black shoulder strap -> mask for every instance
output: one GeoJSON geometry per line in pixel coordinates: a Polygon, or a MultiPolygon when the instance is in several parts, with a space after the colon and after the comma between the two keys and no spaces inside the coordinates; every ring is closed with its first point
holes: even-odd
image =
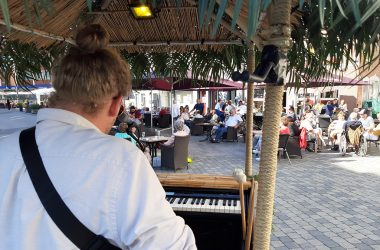
{"type": "Polygon", "coordinates": [[[35,127],[32,127],[21,132],[19,140],[22,156],[34,187],[42,204],[51,218],[58,227],[78,248],[92,250],[98,249],[105,250],[115,250],[120,248],[111,245],[104,237],[96,235],[92,232],[77,219],[66,205],[56,190],[46,171],[39,153],[35,138],[35,127]]]}

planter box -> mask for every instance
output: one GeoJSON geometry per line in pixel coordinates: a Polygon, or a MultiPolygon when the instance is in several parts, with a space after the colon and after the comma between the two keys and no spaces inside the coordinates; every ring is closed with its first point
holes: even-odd
{"type": "Polygon", "coordinates": [[[37,114],[38,113],[38,109],[31,109],[31,113],[33,114],[37,114]]]}

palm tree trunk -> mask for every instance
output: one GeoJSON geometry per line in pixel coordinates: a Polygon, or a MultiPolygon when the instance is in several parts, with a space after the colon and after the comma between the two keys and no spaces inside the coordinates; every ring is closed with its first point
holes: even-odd
{"type": "MultiPolygon", "coordinates": [[[[258,201],[257,205],[256,218],[254,230],[254,249],[266,250],[270,248],[270,239],[271,235],[273,211],[275,188],[277,165],[277,159],[279,135],[279,126],[282,107],[283,90],[284,86],[271,86],[267,85],[266,89],[264,119],[263,124],[261,159],[259,171],[258,201]]],[[[277,46],[286,52],[289,47],[290,29],[290,22],[291,0],[278,0],[272,2],[268,12],[269,23],[272,33],[271,37],[267,44],[272,44],[277,46]]]]}

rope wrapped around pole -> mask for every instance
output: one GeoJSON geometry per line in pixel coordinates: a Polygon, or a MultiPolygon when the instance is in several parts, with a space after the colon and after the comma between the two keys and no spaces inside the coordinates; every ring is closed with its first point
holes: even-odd
{"type": "MultiPolygon", "coordinates": [[[[247,109],[246,118],[246,145],[245,168],[245,172],[246,176],[250,179],[253,178],[252,149],[252,143],[253,137],[252,139],[253,129],[253,107],[254,103],[253,99],[254,93],[254,86],[253,82],[249,82],[248,85],[247,109]]],[[[251,45],[248,49],[247,70],[250,72],[254,72],[255,62],[254,45],[251,45]]]]}
{"type": "MultiPolygon", "coordinates": [[[[263,128],[261,154],[261,159],[259,171],[258,199],[257,201],[256,218],[254,228],[254,249],[263,250],[270,249],[270,242],[272,226],[274,200],[275,194],[276,175],[277,167],[277,159],[279,136],[279,127],[282,108],[283,90],[284,86],[273,86],[267,85],[266,89],[264,119],[263,120],[263,128]]],[[[272,2],[268,12],[268,17],[271,31],[271,35],[266,44],[271,44],[277,46],[285,53],[289,49],[290,43],[290,22],[291,0],[278,0],[272,2]]]]}

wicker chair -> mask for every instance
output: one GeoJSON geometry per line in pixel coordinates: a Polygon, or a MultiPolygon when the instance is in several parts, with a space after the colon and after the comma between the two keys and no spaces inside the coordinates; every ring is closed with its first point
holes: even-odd
{"type": "Polygon", "coordinates": [[[319,127],[322,131],[322,132],[327,133],[327,130],[331,122],[331,118],[329,117],[318,117],[318,121],[319,127]]]}
{"type": "Polygon", "coordinates": [[[204,118],[194,118],[193,122],[192,120],[191,129],[191,135],[202,135],[203,133],[203,126],[195,125],[199,123],[203,123],[204,122],[204,118]]]}
{"type": "Polygon", "coordinates": [[[175,170],[183,168],[188,168],[188,147],[190,138],[189,134],[188,136],[179,136],[175,137],[174,144],[170,145],[171,146],[161,145],[161,166],[166,168],[170,168],[175,170]]]}
{"type": "Polygon", "coordinates": [[[164,115],[159,117],[158,120],[158,126],[161,128],[168,128],[170,126],[171,120],[171,115],[169,114],[164,114],[164,115]]]}
{"type": "Polygon", "coordinates": [[[290,136],[288,140],[286,149],[288,154],[288,155],[293,156],[300,156],[302,160],[302,154],[301,149],[299,143],[299,136],[290,136]]]}
{"type": "Polygon", "coordinates": [[[151,125],[151,113],[145,113],[144,116],[144,120],[145,126],[150,127],[151,125]]]}
{"type": "Polygon", "coordinates": [[[223,137],[223,141],[230,141],[234,142],[236,140],[237,143],[238,141],[238,129],[234,127],[229,127],[227,128],[227,132],[223,137]]]}
{"type": "Polygon", "coordinates": [[[279,138],[279,142],[278,149],[279,153],[281,152],[286,155],[288,160],[291,166],[292,164],[289,157],[287,150],[287,146],[289,137],[289,134],[281,134],[279,138]]]}

